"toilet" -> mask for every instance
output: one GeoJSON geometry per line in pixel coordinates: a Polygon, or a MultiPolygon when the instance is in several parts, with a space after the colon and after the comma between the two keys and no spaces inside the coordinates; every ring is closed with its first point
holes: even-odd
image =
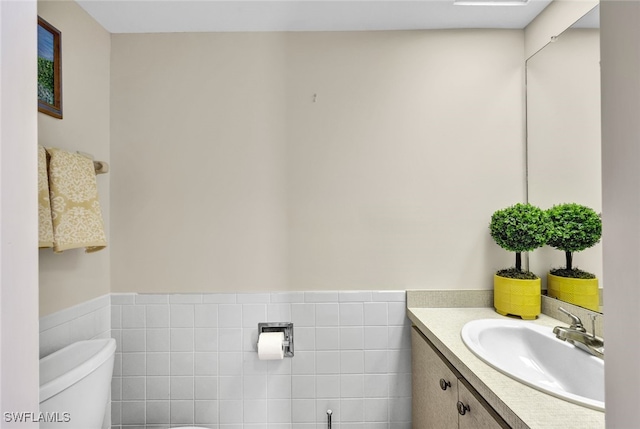
{"type": "Polygon", "coordinates": [[[40,428],[77,429],[101,429],[109,398],[109,394],[113,370],[116,343],[113,338],[79,341],[40,359],[40,428]]]}
{"type": "MultiPolygon", "coordinates": [[[[110,338],[93,340],[79,341],[40,359],[40,397],[41,429],[55,428],[60,429],[101,429],[109,398],[116,346],[115,340],[110,338]]],[[[170,429],[207,429],[194,426],[181,426],[170,429]]]]}

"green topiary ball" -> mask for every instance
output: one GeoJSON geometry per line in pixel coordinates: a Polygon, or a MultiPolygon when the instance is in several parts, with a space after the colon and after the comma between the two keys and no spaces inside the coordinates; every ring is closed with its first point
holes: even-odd
{"type": "Polygon", "coordinates": [[[513,206],[500,210],[496,211],[492,216],[490,224],[490,233],[497,244],[508,251],[519,252],[524,252],[533,250],[542,246],[546,243],[550,233],[550,226],[547,213],[543,210],[530,204],[524,204],[518,203],[513,206]]]}
{"type": "Polygon", "coordinates": [[[547,244],[559,250],[567,252],[578,252],[591,247],[598,243],[602,234],[602,223],[599,215],[591,208],[581,205],[573,203],[569,203],[554,206],[546,211],[551,222],[551,234],[547,242],[547,244]]]}

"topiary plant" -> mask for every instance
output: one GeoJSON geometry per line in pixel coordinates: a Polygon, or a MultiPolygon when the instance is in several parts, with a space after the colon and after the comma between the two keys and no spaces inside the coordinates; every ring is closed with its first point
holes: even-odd
{"type": "Polygon", "coordinates": [[[504,277],[523,279],[538,279],[536,275],[528,271],[522,271],[521,252],[531,251],[544,245],[549,237],[550,231],[550,225],[547,212],[530,204],[519,204],[494,212],[489,226],[491,236],[499,246],[509,251],[516,252],[516,261],[515,268],[497,271],[497,275],[504,277]]]}
{"type": "Polygon", "coordinates": [[[569,203],[552,206],[547,212],[551,225],[551,234],[547,242],[548,245],[565,252],[566,260],[566,268],[551,270],[551,274],[563,277],[582,278],[596,278],[593,274],[572,267],[573,257],[573,252],[578,252],[594,246],[600,240],[602,233],[602,224],[600,216],[591,208],[573,203],[569,203]]]}

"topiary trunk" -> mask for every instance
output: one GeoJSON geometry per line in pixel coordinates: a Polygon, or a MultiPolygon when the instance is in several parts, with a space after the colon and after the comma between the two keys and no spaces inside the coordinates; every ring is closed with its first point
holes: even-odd
{"type": "Polygon", "coordinates": [[[568,270],[572,270],[572,252],[567,251],[566,253],[565,251],[566,259],[566,269],[568,270]]]}
{"type": "Polygon", "coordinates": [[[521,252],[516,252],[516,262],[515,266],[516,270],[521,271],[521,252]]]}

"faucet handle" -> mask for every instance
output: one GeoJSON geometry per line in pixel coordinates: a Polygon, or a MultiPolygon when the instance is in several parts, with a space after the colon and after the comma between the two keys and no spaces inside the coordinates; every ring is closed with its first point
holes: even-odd
{"type": "Polygon", "coordinates": [[[596,338],[596,326],[595,328],[596,322],[596,314],[589,314],[589,316],[591,320],[591,326],[592,330],[591,335],[593,338],[596,338]]]}
{"type": "Polygon", "coordinates": [[[565,309],[561,307],[558,307],[559,312],[560,311],[566,315],[571,319],[571,324],[570,328],[578,330],[582,332],[586,332],[586,330],[583,325],[579,317],[571,313],[565,309]]]}

